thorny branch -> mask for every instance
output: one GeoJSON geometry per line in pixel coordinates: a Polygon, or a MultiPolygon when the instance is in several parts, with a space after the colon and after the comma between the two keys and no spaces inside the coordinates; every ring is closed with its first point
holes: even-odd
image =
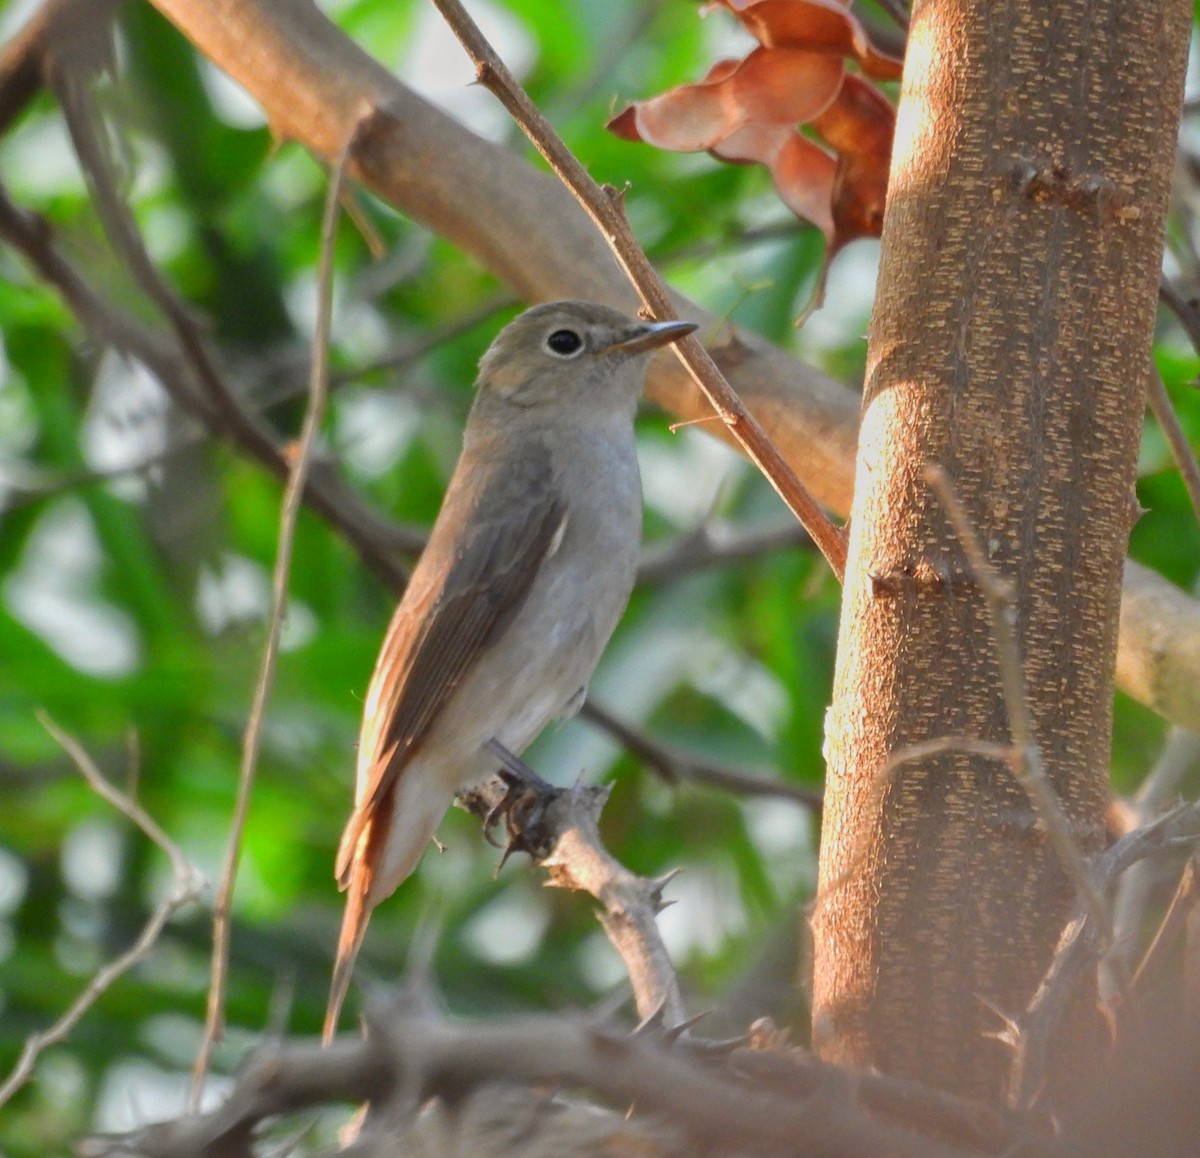
{"type": "MultiPolygon", "coordinates": [[[[475,64],[480,82],[492,91],[592,219],[652,315],[662,320],[674,316],[674,308],[665,287],[632,233],[624,213],[622,193],[599,186],[563,142],[512,75],[458,0],[433,0],[475,64]]],[[[846,534],[828,519],[756,420],[749,414],[700,341],[692,336],[674,344],[674,350],[710,402],[714,410],[812,537],[840,580],[845,570],[846,534]]]]}
{"type": "Polygon", "coordinates": [[[637,876],[624,867],[603,847],[598,828],[599,815],[609,795],[609,788],[579,786],[564,790],[549,784],[519,760],[502,751],[497,754],[506,764],[505,772],[458,796],[461,804],[488,824],[503,816],[507,831],[505,859],[515,851],[524,851],[549,871],[551,885],[590,893],[605,907],[600,919],[605,932],[624,961],[633,988],[637,1010],[643,1020],[656,1019],[671,1032],[686,1026],[687,1018],[678,979],[655,920],[666,904],[661,893],[675,873],[653,880],[637,876]]]}
{"type": "MultiPolygon", "coordinates": [[[[1110,943],[1111,929],[1096,922],[1094,914],[1081,897],[1063,932],[1052,962],[1026,1011],[1013,1026],[1014,1060],[1009,1083],[1009,1104],[1018,1111],[1032,1107],[1043,1087],[1049,1062],[1051,1044],[1080,977],[1099,962],[1110,943]]],[[[1141,828],[1136,829],[1093,858],[1088,870],[1094,892],[1106,894],[1125,871],[1147,857],[1182,846],[1188,847],[1200,840],[1200,803],[1183,804],[1141,828]]]]}
{"type": "Polygon", "coordinates": [[[777,1055],[772,1082],[761,1080],[766,1054],[738,1050],[726,1072],[696,1064],[684,1049],[669,1050],[649,1035],[628,1035],[588,1021],[547,1015],[469,1023],[453,1022],[407,994],[369,1007],[367,1037],[342,1036],[324,1051],[314,1042],[289,1042],[263,1046],[246,1062],[225,1105],[209,1113],[148,1127],[122,1138],[92,1140],[83,1152],[89,1158],[120,1154],[148,1158],[249,1157],[257,1124],[284,1113],[341,1100],[378,1102],[378,1118],[368,1117],[354,1151],[363,1156],[395,1155],[399,1130],[396,1102],[410,1111],[439,1094],[459,1103],[483,1085],[499,1082],[589,1088],[617,1108],[631,1107],[634,1115],[658,1115],[684,1133],[689,1142],[680,1153],[783,1154],[825,1158],[888,1154],[894,1158],[969,1158],[1006,1152],[1041,1158],[1048,1152],[1014,1120],[981,1106],[868,1073],[850,1074],[802,1056],[789,1068],[787,1055],[777,1055]],[[906,1123],[921,1119],[931,1132],[927,1135],[906,1123]],[[866,1113],[854,1097],[861,1093],[874,1112],[866,1113]],[[750,1080],[737,1080],[743,1064],[750,1080]]]}

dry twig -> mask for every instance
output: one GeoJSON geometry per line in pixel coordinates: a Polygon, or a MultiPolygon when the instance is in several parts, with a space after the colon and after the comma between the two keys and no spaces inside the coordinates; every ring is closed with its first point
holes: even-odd
{"type": "Polygon", "coordinates": [[[580,716],[608,734],[669,783],[674,784],[682,780],[718,789],[742,796],[784,798],[820,812],[823,798],[821,791],[772,776],[699,757],[681,747],[653,739],[619,719],[589,698],[580,710],[580,716]]]}
{"type": "Polygon", "coordinates": [[[1008,766],[1028,797],[1066,874],[1107,943],[1111,936],[1111,916],[1106,902],[1093,885],[1084,856],[1071,829],[1071,825],[1047,777],[1035,733],[1018,641],[1015,632],[1013,599],[1009,584],[994,570],[944,471],[936,465],[926,466],[924,475],[945,509],[966,556],[969,567],[988,605],[1012,742],[1008,766]]]}
{"type": "MultiPolygon", "coordinates": [[[[82,1152],[89,1158],[111,1155],[182,1158],[218,1155],[247,1158],[257,1125],[280,1114],[335,1101],[371,1100],[377,1117],[368,1118],[355,1150],[364,1155],[395,1154],[397,1133],[419,1105],[440,1094],[458,1103],[469,1092],[490,1083],[552,1084],[589,1088],[614,1105],[661,1116],[683,1128],[691,1140],[690,1152],[804,1154],[812,1158],[883,1154],[899,1158],[971,1158],[1000,1152],[1017,1137],[1001,1122],[999,1138],[989,1136],[984,1144],[956,1145],[863,1111],[848,1094],[849,1086],[874,1083],[874,1076],[826,1072],[802,1091],[774,1092],[698,1065],[685,1055],[641,1034],[633,1037],[577,1019],[546,1015],[468,1024],[452,1021],[404,997],[368,1009],[368,1037],[344,1035],[322,1050],[316,1042],[289,1042],[260,1048],[243,1067],[226,1104],[211,1112],[148,1127],[124,1138],[94,1139],[82,1152]]],[[[950,1120],[961,1120],[971,1112],[965,1102],[953,1109],[950,1120]]],[[[977,1108],[978,1125],[995,1113],[977,1108]]],[[[1032,1145],[1021,1153],[1032,1158],[1044,1153],[1032,1145]]]]}
{"type": "Polygon", "coordinates": [[[223,1033],[225,986],[228,968],[231,907],[241,851],[241,845],[259,753],[266,706],[273,682],[286,604],[296,526],[314,447],[325,413],[328,391],[328,352],[332,307],[334,244],[346,159],[353,143],[352,137],[332,171],[322,220],[317,313],[312,355],[309,402],[282,502],[276,561],[273,572],[270,614],[259,675],[244,736],[236,802],[214,914],[214,930],[211,975],[204,1034],[194,1069],[191,1103],[193,1112],[198,1108],[213,1048],[223,1033]]]}
{"type": "Polygon", "coordinates": [[[735,528],[706,521],[694,529],[666,542],[644,550],[639,564],[637,582],[643,586],[665,583],[698,570],[740,563],[776,551],[807,546],[812,541],[803,527],[789,519],[785,522],[735,528]]]}
{"type": "Polygon", "coordinates": [[[114,982],[147,957],[167,924],[176,911],[198,899],[206,883],[181,850],[136,801],[115,787],[106,779],[80,744],[56,725],[45,713],[38,712],[39,721],[67,753],[94,791],[134,824],[167,855],[172,867],[173,886],[154,911],[133,944],[96,973],[75,1000],[51,1027],[27,1039],[15,1067],[0,1087],[0,1107],[30,1078],[41,1052],[66,1039],[85,1014],[114,982]]]}

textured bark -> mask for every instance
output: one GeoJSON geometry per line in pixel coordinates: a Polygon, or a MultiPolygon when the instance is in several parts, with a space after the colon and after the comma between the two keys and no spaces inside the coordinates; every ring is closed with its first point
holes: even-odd
{"type": "Polygon", "coordinates": [[[1085,853],[1103,844],[1117,620],[1167,200],[1188,44],[1190,7],[1182,0],[1130,5],[1122,0],[925,0],[916,6],[909,42],[868,367],[833,710],[815,949],[815,1037],[824,1056],[917,1077],[974,1096],[998,1097],[1011,1054],[993,1035],[1024,1008],[1050,958],[1073,895],[1009,769],[959,750],[906,764],[883,781],[879,774],[894,753],[940,736],[1009,741],[997,660],[983,598],[921,468],[942,464],[997,570],[1014,585],[1015,615],[1037,738],[1049,774],[1085,853]]]}

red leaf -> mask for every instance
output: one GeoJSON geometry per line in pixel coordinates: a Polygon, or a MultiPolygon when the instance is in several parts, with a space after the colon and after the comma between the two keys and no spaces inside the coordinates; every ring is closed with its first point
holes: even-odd
{"type": "Polygon", "coordinates": [[[836,98],[821,114],[812,120],[813,127],[830,146],[840,153],[851,153],[878,158],[886,171],[889,161],[895,122],[895,111],[889,101],[872,84],[852,74],[847,74],[836,98]]]}
{"type": "Polygon", "coordinates": [[[786,49],[757,48],[743,61],[722,61],[713,67],[703,82],[678,87],[648,101],[636,103],[609,122],[609,129],[627,139],[639,139],[677,152],[712,148],[749,121],[771,124],[795,124],[813,119],[828,107],[840,91],[843,69],[840,57],[786,49]]]}
{"type": "Polygon", "coordinates": [[[717,0],[731,10],[763,46],[784,47],[853,57],[867,75],[880,80],[892,80],[900,78],[903,62],[875,49],[861,23],[835,0],[717,0]]]}
{"type": "Polygon", "coordinates": [[[790,126],[750,124],[744,126],[712,150],[713,154],[725,160],[737,163],[761,163],[769,169],[780,197],[791,211],[821,229],[829,243],[833,242],[835,231],[831,208],[837,164],[834,158],[790,126]]]}
{"type": "Polygon", "coordinates": [[[832,209],[836,232],[830,249],[836,250],[859,236],[879,236],[886,197],[895,114],[888,100],[866,80],[848,74],[838,97],[822,115],[813,121],[813,128],[839,153],[837,173],[833,186],[832,209]]]}

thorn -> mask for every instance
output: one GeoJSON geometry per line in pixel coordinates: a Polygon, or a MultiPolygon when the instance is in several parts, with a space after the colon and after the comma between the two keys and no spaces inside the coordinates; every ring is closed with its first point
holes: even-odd
{"type": "Polygon", "coordinates": [[[987,999],[977,994],[976,999],[987,1009],[1003,1023],[1003,1029],[993,1032],[987,1032],[983,1036],[1002,1043],[1014,1049],[1018,1047],[1022,1037],[1022,1032],[1019,1022],[1014,1018],[1005,1013],[997,1006],[987,999]]]}
{"type": "Polygon", "coordinates": [[[674,1045],[692,1028],[711,1015],[712,1010],[705,1010],[698,1013],[676,1026],[665,1030],[663,1036],[664,1042],[668,1045],[674,1045]]]}
{"type": "Polygon", "coordinates": [[[642,1036],[662,1029],[665,1006],[665,1002],[661,1002],[654,1010],[635,1026],[631,1036],[642,1036]]]}

